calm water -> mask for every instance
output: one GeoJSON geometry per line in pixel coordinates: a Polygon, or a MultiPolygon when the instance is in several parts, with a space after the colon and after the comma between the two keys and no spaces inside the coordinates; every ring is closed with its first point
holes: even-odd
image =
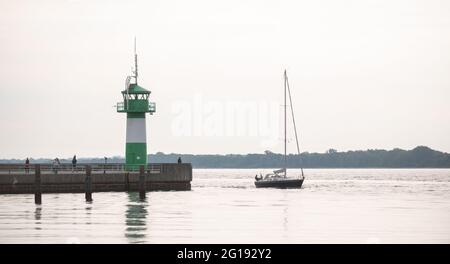
{"type": "Polygon", "coordinates": [[[42,206],[34,205],[34,195],[0,195],[0,243],[450,243],[450,169],[316,169],[305,170],[307,177],[301,190],[255,189],[253,179],[256,173],[270,171],[255,169],[195,169],[192,191],[176,192],[148,192],[146,202],[139,202],[137,193],[93,193],[94,203],[84,203],[84,194],[44,194],[42,206]]]}

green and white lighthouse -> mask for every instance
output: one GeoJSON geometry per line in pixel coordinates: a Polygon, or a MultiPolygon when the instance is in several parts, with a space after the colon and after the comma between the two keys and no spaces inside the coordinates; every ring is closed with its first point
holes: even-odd
{"type": "Polygon", "coordinates": [[[138,85],[138,73],[136,47],[136,41],[135,43],[135,67],[132,75],[126,78],[125,90],[122,91],[123,102],[117,102],[117,112],[127,114],[126,137],[126,152],[125,156],[126,164],[126,170],[138,170],[140,165],[147,166],[147,148],[146,123],[145,114],[148,113],[153,114],[156,109],[155,103],[149,102],[149,96],[151,92],[138,85]]]}

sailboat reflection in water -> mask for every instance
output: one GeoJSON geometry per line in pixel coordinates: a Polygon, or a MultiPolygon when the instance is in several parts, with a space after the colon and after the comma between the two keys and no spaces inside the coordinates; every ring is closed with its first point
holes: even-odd
{"type": "Polygon", "coordinates": [[[305,178],[303,173],[303,169],[301,166],[301,174],[296,177],[288,177],[287,172],[287,142],[286,138],[287,130],[287,111],[286,113],[287,106],[286,102],[287,96],[287,92],[289,95],[290,105],[293,123],[295,133],[295,137],[297,146],[298,156],[301,159],[297,133],[295,121],[291,95],[286,70],[284,72],[284,167],[280,169],[272,171],[274,172],[267,174],[263,177],[260,173],[260,176],[255,176],[255,186],[258,188],[264,187],[285,188],[301,188],[302,185],[305,178]]]}

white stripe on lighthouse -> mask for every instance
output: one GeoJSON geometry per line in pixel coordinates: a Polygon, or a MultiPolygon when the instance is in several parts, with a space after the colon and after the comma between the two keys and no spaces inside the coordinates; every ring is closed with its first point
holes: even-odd
{"type": "Polygon", "coordinates": [[[146,143],[146,127],[145,118],[127,118],[126,144],[127,143],[146,143]]]}

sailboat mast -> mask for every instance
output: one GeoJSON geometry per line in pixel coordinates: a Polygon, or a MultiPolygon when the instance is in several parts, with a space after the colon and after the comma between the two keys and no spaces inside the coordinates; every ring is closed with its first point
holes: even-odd
{"type": "Polygon", "coordinates": [[[286,104],[286,96],[287,82],[287,78],[286,69],[284,72],[284,177],[288,176],[287,175],[287,144],[286,140],[287,132],[287,125],[286,104]]]}

